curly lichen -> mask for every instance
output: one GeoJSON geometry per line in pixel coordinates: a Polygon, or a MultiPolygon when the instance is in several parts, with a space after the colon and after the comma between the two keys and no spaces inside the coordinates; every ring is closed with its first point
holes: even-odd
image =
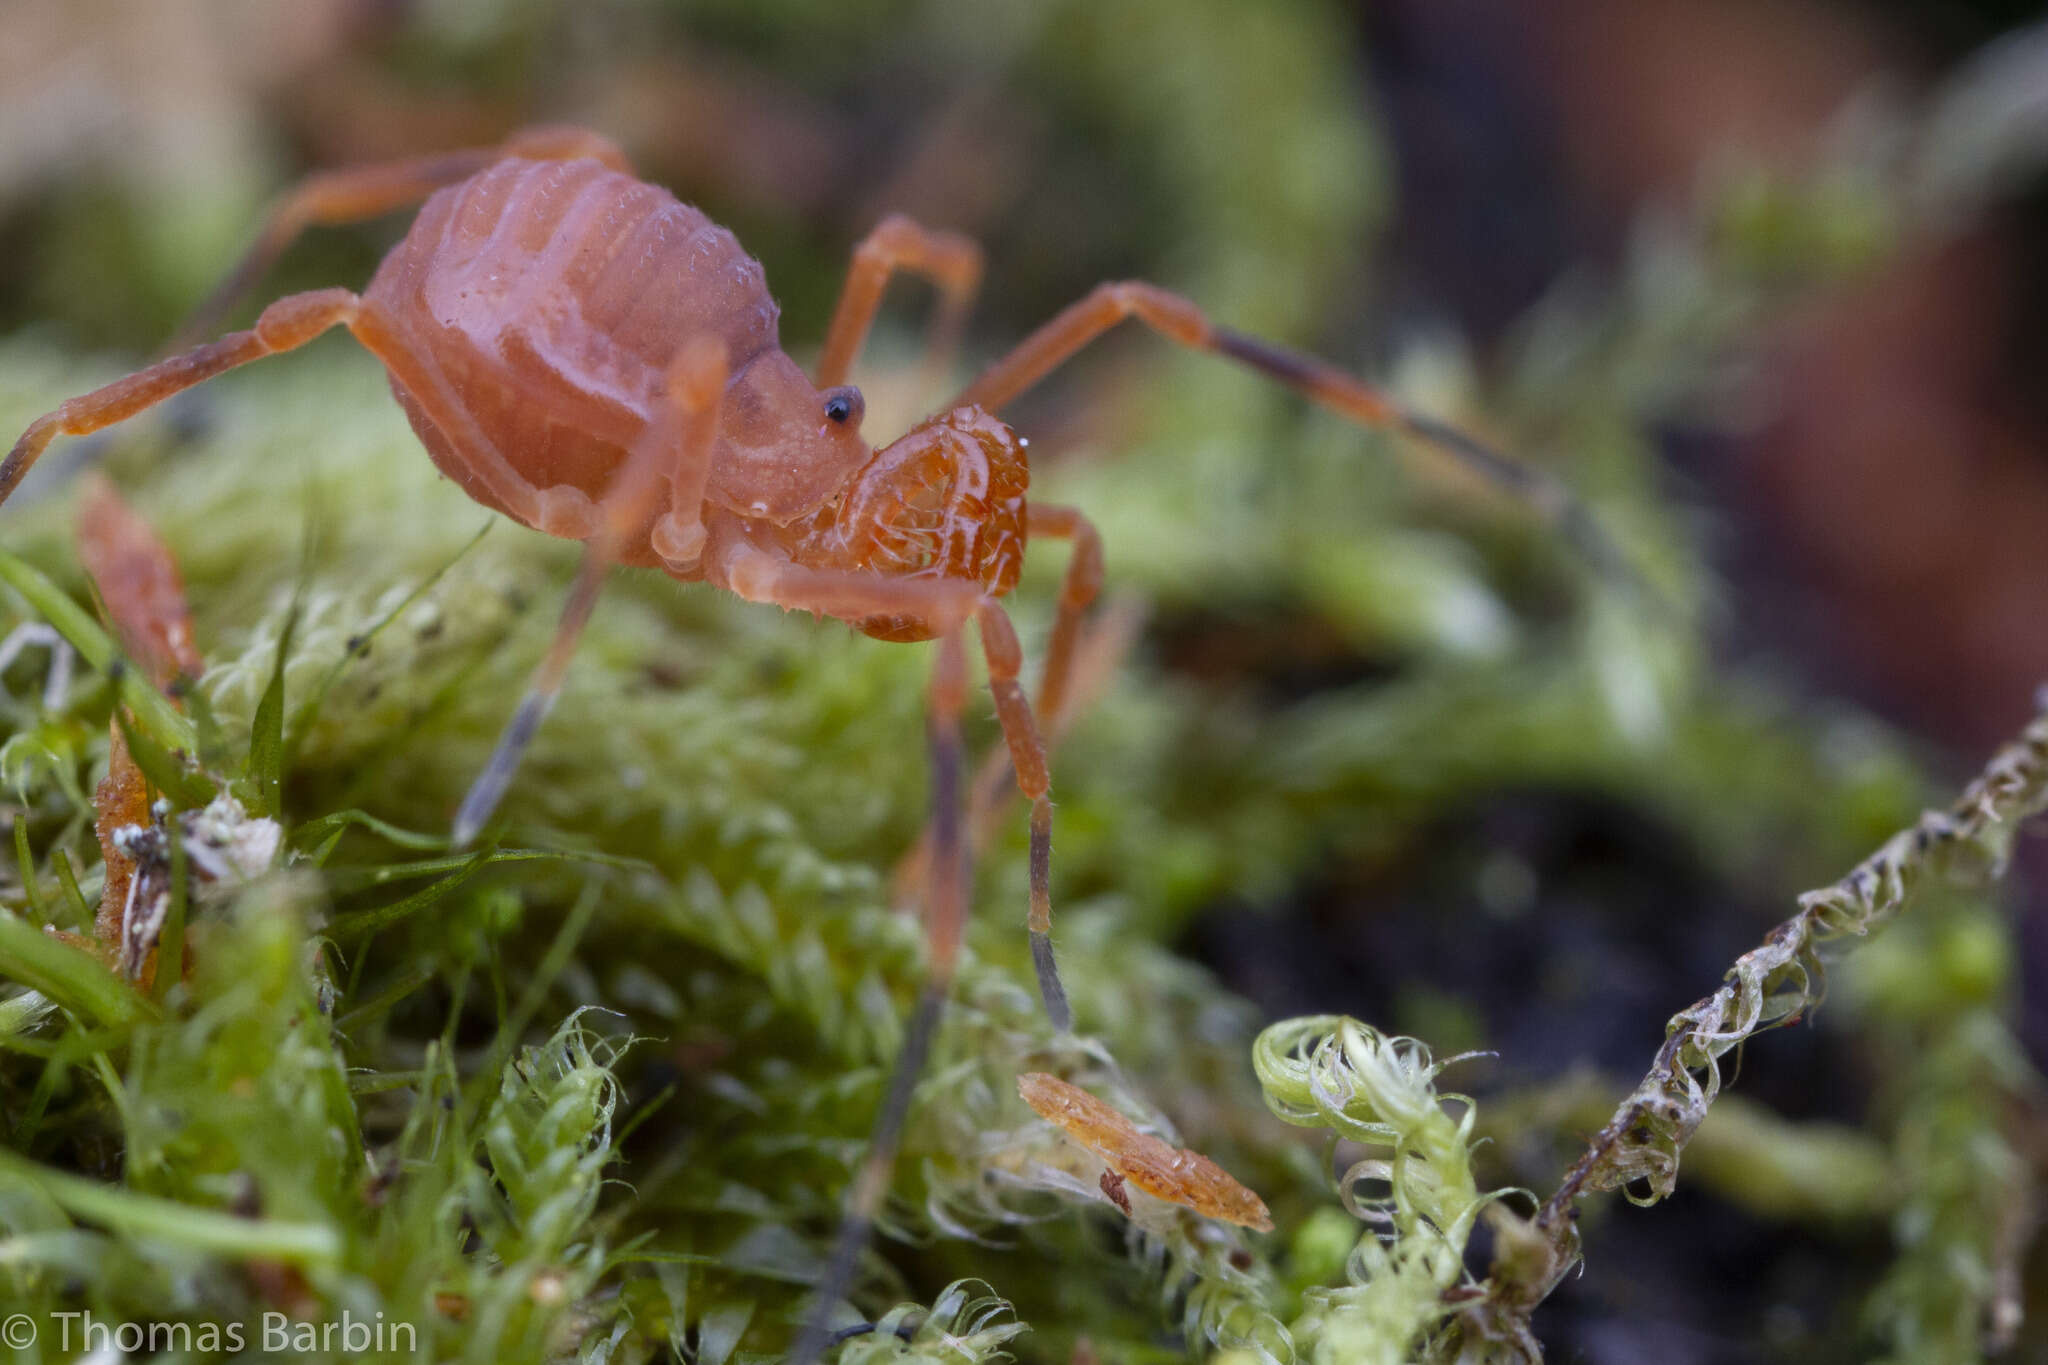
{"type": "MultiPolygon", "coordinates": [[[[2025,822],[2048,808],[2048,693],[2042,694],[2040,715],[1992,757],[1949,809],[1927,811],[1835,882],[1799,896],[1800,909],[1733,965],[1722,988],[1674,1016],[1649,1073],[1603,1127],[1538,1213],[1532,1229],[1555,1265],[1569,1264],[1579,1252],[1573,1205],[1586,1192],[1619,1189],[1634,1203],[1653,1204],[1674,1191],[1681,1156],[1722,1089],[1721,1059],[1758,1033],[1799,1020],[1821,1003],[1826,988],[1822,944],[1870,934],[1905,909],[1928,878],[1974,883],[2003,873],[2012,842],[2025,822]]],[[[1882,985],[1865,991],[1863,1028],[1914,1033],[1901,1050],[1916,1059],[1901,1093],[1909,1102],[1897,1141],[1906,1195],[1895,1218],[1902,1259],[1873,1299],[1872,1319],[1905,1360],[1945,1358],[2012,1330],[2016,1310],[2010,1204],[2020,1164],[1999,1129],[1998,1097],[2029,1090],[2034,1082],[2003,1023],[1971,1000],[1967,981],[1959,1004],[1927,986],[1924,967],[1891,976],[1909,986],[1887,997],[1882,985]]]]}
{"type": "Polygon", "coordinates": [[[1757,1032],[1791,1022],[1820,1003],[1826,982],[1819,945],[1848,936],[1865,936],[1903,908],[1925,876],[1979,876],[2001,870],[2018,826],[2048,807],[2048,708],[2019,737],[1998,752],[1948,811],[1928,811],[1835,883],[1800,896],[1800,909],[1733,965],[1722,988],[1672,1018],[1654,1065],[1545,1206],[1546,1220],[1556,1221],[1580,1192],[1623,1188],[1635,1202],[1650,1203],[1669,1195],[1675,1186],[1679,1156],[1722,1087],[1720,1059],[1757,1032]]]}
{"type": "Polygon", "coordinates": [[[1472,1167],[1473,1106],[1469,1098],[1438,1095],[1433,1082],[1445,1064],[1433,1061],[1426,1046],[1411,1038],[1388,1038],[1353,1018],[1307,1017],[1272,1026],[1260,1035],[1252,1055],[1271,1110],[1287,1124],[1326,1129],[1337,1140],[1362,1146],[1367,1154],[1348,1158],[1336,1186],[1345,1208],[1366,1225],[1345,1263],[1345,1286],[1308,1288],[1290,1332],[1316,1362],[1373,1361],[1394,1365],[1416,1358],[1444,1358],[1443,1342],[1432,1341],[1459,1310],[1454,1288],[1480,1292],[1465,1273],[1463,1253],[1482,1212],[1497,1196],[1480,1193],[1472,1167]],[[1455,1118],[1446,1108],[1447,1102],[1463,1109],[1455,1118]]]}

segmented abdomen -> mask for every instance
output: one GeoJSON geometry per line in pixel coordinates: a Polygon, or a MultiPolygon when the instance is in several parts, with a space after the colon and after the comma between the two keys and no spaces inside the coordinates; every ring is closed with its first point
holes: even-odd
{"type": "Polygon", "coordinates": [[[708,331],[723,338],[734,370],[777,343],[777,311],[759,266],[727,231],[664,191],[587,160],[557,162],[506,160],[429,198],[404,241],[386,258],[366,292],[359,334],[388,367],[394,391],[438,466],[477,499],[537,529],[581,539],[592,530],[593,505],[648,415],[669,363],[685,337],[708,331]]]}

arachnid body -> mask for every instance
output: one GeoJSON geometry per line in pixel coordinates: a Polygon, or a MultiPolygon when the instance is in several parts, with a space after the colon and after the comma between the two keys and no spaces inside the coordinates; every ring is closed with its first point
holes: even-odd
{"type": "MultiPolygon", "coordinates": [[[[1068,698],[1080,621],[1102,582],[1101,544],[1080,510],[1029,503],[1026,443],[994,414],[1098,336],[1131,317],[1174,342],[1246,364],[1358,424],[1408,432],[1519,492],[1590,548],[1602,549],[1578,505],[1556,484],[1312,358],[1212,325],[1192,302],[1145,282],[1106,283],[1048,321],[936,414],[879,448],[862,438],[862,396],[845,382],[892,272],[921,274],[940,289],[934,351],[949,350],[982,274],[975,244],[892,216],[860,243],[812,377],[783,351],[763,272],[729,233],[664,190],[637,180],[608,141],[575,129],[532,129],[498,148],[321,174],[287,197],[204,314],[216,315],[307,226],[360,219],[425,202],[362,294],[327,288],[274,301],[254,324],[65,403],[30,426],[0,466],[3,500],[56,435],[97,431],[235,366],[300,347],[334,326],[346,327],[386,367],[393,392],[436,465],[475,499],[533,528],[585,545],[555,642],[454,822],[457,843],[473,840],[492,812],[557,690],[609,566],[647,565],[757,601],[833,616],[882,641],[939,640],[930,692],[934,809],[923,869],[931,968],[821,1295],[827,1306],[842,1291],[886,1184],[900,1125],[954,969],[964,921],[969,839],[961,816],[965,625],[975,622],[1017,787],[1031,808],[1029,931],[1046,1011],[1060,1029],[1069,1021],[1049,938],[1051,803],[1043,731],[1068,698]],[[1072,544],[1038,697],[1025,695],[1019,641],[999,600],[1015,586],[1028,543],[1043,539],[1072,544]]],[[[809,1359],[827,1339],[820,1314],[794,1354],[809,1359]]]]}

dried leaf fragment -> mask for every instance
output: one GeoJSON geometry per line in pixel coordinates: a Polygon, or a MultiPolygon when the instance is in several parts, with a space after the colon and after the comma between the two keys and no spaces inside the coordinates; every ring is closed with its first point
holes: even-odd
{"type": "Polygon", "coordinates": [[[170,551],[153,527],[119,495],[104,475],[87,475],[78,513],[77,544],[81,562],[97,588],[122,647],[160,690],[181,676],[196,677],[204,668],[194,640],[190,611],[178,566],[170,551]]]}
{"type": "Polygon", "coordinates": [[[95,829],[105,868],[104,889],[95,924],[96,940],[110,950],[122,941],[136,865],[116,836],[121,831],[150,824],[149,796],[144,776],[132,757],[117,724],[111,727],[107,775],[98,783],[94,793],[95,829]]]}
{"type": "MultiPolygon", "coordinates": [[[[1104,1159],[1120,1191],[1124,1181],[1154,1197],[1187,1207],[1205,1216],[1268,1232],[1272,1229],[1270,1214],[1260,1198],[1208,1158],[1140,1131],[1129,1118],[1085,1090],[1046,1073],[1026,1073],[1019,1076],[1019,1093],[1036,1113],[1061,1128],[1074,1141],[1104,1159]]],[[[1103,1183],[1106,1193],[1112,1182],[1106,1177],[1103,1183]]],[[[1119,1204],[1129,1213],[1127,1198],[1119,1204]]]]}

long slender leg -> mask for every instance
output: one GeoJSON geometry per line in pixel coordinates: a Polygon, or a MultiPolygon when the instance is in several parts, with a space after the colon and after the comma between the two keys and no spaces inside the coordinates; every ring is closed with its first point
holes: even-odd
{"type": "MultiPolygon", "coordinates": [[[[1135,596],[1102,614],[1079,638],[1068,671],[1068,689],[1058,712],[1049,713],[1041,702],[1037,708],[1039,724],[1049,759],[1054,754],[1076,718],[1081,715],[1128,654],[1141,629],[1143,613],[1135,596]]],[[[978,854],[992,838],[1009,800],[1017,795],[1006,745],[990,752],[969,789],[969,849],[978,854]]]]}
{"type": "Polygon", "coordinates": [[[1030,504],[1026,531],[1031,538],[1067,539],[1073,547],[1063,580],[1054,625],[1050,636],[1036,708],[1040,721],[1048,730],[1056,729],[1065,706],[1082,615],[1099,594],[1103,579],[1103,555],[1101,539],[1094,525],[1078,509],[1068,506],[1030,504]]]}
{"type": "Polygon", "coordinates": [[[238,299],[257,283],[283,253],[307,228],[364,221],[421,201],[437,189],[460,182],[508,155],[546,161],[590,157],[623,172],[631,169],[617,146],[596,134],[572,127],[540,126],[518,132],[498,147],[469,149],[315,173],[299,183],[272,208],[252,245],[233,269],[186,320],[172,346],[214,330],[238,299]]]}
{"type": "MultiPolygon", "coordinates": [[[[1050,864],[1052,813],[1049,772],[1045,748],[1018,676],[1022,661],[1020,645],[1005,610],[991,599],[978,608],[977,622],[989,671],[989,682],[1020,793],[1031,803],[1029,862],[1029,906],[1027,924],[1042,1001],[1055,1028],[1064,1033],[1071,1028],[1071,1008],[1059,977],[1050,936],[1050,864]]],[[[940,843],[934,834],[935,857],[940,843]]]]}
{"type": "Polygon", "coordinates": [[[969,866],[961,819],[962,749],[959,720],[965,704],[966,670],[960,630],[956,627],[942,636],[929,693],[929,742],[931,755],[934,844],[930,881],[925,898],[931,971],[916,1004],[878,1115],[869,1151],[850,1188],[843,1219],[808,1318],[789,1356],[791,1365],[812,1365],[832,1339],[829,1314],[846,1293],[890,1182],[903,1124],[950,989],[964,927],[969,866]]]}
{"type": "Polygon", "coordinates": [[[879,223],[857,247],[820,356],[816,384],[820,389],[843,384],[869,332],[889,277],[899,269],[926,277],[940,290],[941,299],[928,344],[927,366],[941,372],[956,346],[983,273],[983,253],[976,242],[960,234],[926,229],[904,215],[892,215],[879,223]]]}
{"type": "Polygon", "coordinates": [[[486,764],[466,794],[453,823],[451,842],[459,849],[473,841],[500,802],[524,754],[555,699],[610,567],[617,562],[631,537],[647,526],[664,486],[671,490],[671,510],[654,526],[653,537],[658,553],[678,555],[678,563],[695,562],[703,545],[702,498],[717,433],[719,408],[729,364],[724,346],[717,338],[701,337],[683,345],[667,376],[666,401],[637,439],[600,503],[601,520],[597,534],[587,540],[554,639],[486,764]]]}
{"type": "Polygon", "coordinates": [[[0,502],[4,502],[56,435],[85,435],[125,419],[184,390],[248,362],[303,346],[333,326],[353,324],[360,303],[357,296],[346,289],[328,289],[287,296],[267,306],[252,329],[236,332],[143,369],[85,395],[67,401],[29,426],[0,465],[0,502]]]}
{"type": "MultiPolygon", "coordinates": [[[[1030,504],[1027,512],[1029,537],[1071,540],[1074,547],[1066,568],[1035,707],[1037,725],[1049,754],[1069,723],[1068,705],[1083,616],[1100,592],[1103,575],[1101,538],[1093,525],[1078,509],[1066,506],[1030,504]]],[[[969,847],[978,855],[1009,795],[1015,790],[1010,780],[1012,769],[1007,749],[992,751],[978,770],[970,787],[968,826],[969,847]]],[[[921,883],[932,841],[929,827],[900,864],[892,880],[900,899],[921,883]]]]}
{"type": "Polygon", "coordinates": [[[1103,284],[1047,322],[985,371],[954,402],[998,411],[1096,338],[1131,317],[1174,342],[1244,364],[1301,393],[1315,403],[1362,426],[1406,433],[1441,451],[1492,482],[1521,496],[1601,570],[1638,583],[1627,562],[1581,503],[1563,484],[1541,471],[1507,457],[1464,432],[1413,410],[1320,359],[1212,324],[1194,302],[1147,282],[1128,281],[1103,284]]]}
{"type": "Polygon", "coordinates": [[[940,646],[931,686],[930,713],[933,778],[932,848],[923,900],[932,971],[917,1004],[883,1102],[871,1148],[849,1192],[844,1220],[817,1291],[816,1304],[789,1357],[797,1365],[812,1365],[831,1338],[828,1315],[845,1292],[888,1186],[907,1109],[948,994],[964,929],[970,853],[963,827],[960,716],[964,708],[965,668],[961,632],[967,615],[977,615],[999,709],[1020,772],[1035,773],[1031,930],[1048,1011],[1063,1030],[1070,1018],[1050,954],[1048,896],[1050,813],[1044,759],[1026,699],[1016,681],[1021,654],[1006,615],[973,584],[944,580],[910,580],[804,566],[741,542],[720,554],[714,567],[725,586],[743,597],[856,621],[899,618],[926,624],[939,632],[940,646]]]}

